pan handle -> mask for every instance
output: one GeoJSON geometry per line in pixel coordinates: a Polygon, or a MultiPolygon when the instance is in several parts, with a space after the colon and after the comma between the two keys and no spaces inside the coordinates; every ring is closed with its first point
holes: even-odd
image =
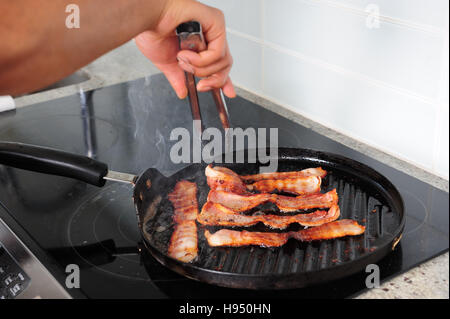
{"type": "Polygon", "coordinates": [[[31,171],[73,178],[97,186],[103,186],[106,181],[104,177],[108,172],[108,165],[87,157],[49,148],[19,143],[5,142],[0,142],[0,164],[31,171]]]}

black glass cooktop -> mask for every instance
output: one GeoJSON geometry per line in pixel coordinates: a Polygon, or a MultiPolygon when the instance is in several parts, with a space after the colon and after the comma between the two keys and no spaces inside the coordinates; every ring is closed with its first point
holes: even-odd
{"type": "MultiPolygon", "coordinates": [[[[0,219],[14,219],[20,227],[13,229],[20,234],[25,232],[54,260],[63,273],[67,264],[78,264],[81,269],[81,292],[89,298],[171,298],[222,297],[277,298],[350,297],[365,290],[365,272],[323,285],[301,289],[272,292],[237,290],[216,287],[186,279],[163,267],[142,248],[132,200],[131,186],[109,183],[102,189],[78,181],[0,166],[0,200],[9,211],[0,210],[0,219]]],[[[13,112],[0,114],[0,140],[42,145],[91,156],[109,164],[111,170],[137,174],[152,166],[168,175],[182,168],[182,164],[173,164],[169,157],[170,148],[176,142],[169,139],[171,130],[180,126],[192,130],[192,119],[187,101],[179,101],[163,76],[157,75],[151,77],[95,90],[19,109],[13,112]]],[[[233,127],[278,128],[279,146],[314,149],[340,154],[371,166],[390,179],[399,190],[405,200],[407,219],[403,238],[395,250],[379,263],[382,280],[405,271],[449,249],[449,194],[444,192],[263,108],[242,98],[227,100],[233,127]]],[[[201,94],[200,99],[203,118],[205,127],[220,127],[220,123],[212,98],[207,94],[201,94]]]]}

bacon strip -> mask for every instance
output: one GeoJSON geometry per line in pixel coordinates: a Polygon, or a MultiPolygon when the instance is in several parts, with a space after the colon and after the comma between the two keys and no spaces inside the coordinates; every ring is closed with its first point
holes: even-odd
{"type": "Polygon", "coordinates": [[[174,208],[174,214],[173,219],[175,223],[174,231],[171,237],[168,250],[168,255],[176,259],[186,263],[190,262],[196,258],[198,254],[198,249],[197,226],[195,221],[197,218],[198,213],[197,190],[196,184],[183,180],[177,183],[173,191],[168,196],[174,208]]]}
{"type": "Polygon", "coordinates": [[[284,245],[290,237],[300,241],[306,241],[325,240],[348,236],[353,236],[362,234],[365,230],[364,226],[360,225],[354,220],[345,219],[325,224],[320,226],[301,230],[297,232],[274,233],[262,232],[236,231],[225,229],[220,230],[213,234],[212,234],[206,229],[204,233],[209,245],[214,247],[223,246],[229,246],[233,247],[253,245],[268,247],[278,247],[284,245]]]}
{"type": "Polygon", "coordinates": [[[256,215],[250,216],[237,213],[217,203],[207,202],[203,207],[201,212],[197,219],[198,222],[204,225],[215,226],[238,226],[245,227],[254,225],[260,222],[272,228],[283,229],[293,223],[298,223],[304,226],[317,226],[334,221],[339,217],[340,213],[339,206],[336,205],[331,207],[328,211],[316,211],[312,213],[304,214],[299,214],[291,216],[265,215],[256,215]]]}
{"type": "Polygon", "coordinates": [[[241,175],[240,177],[244,182],[248,183],[252,183],[263,180],[272,179],[270,180],[283,179],[290,179],[300,177],[317,176],[323,178],[327,175],[327,171],[323,170],[320,166],[316,168],[310,168],[299,171],[283,172],[264,173],[260,174],[248,175],[241,175]]]}
{"type": "Polygon", "coordinates": [[[207,201],[220,204],[231,209],[236,212],[240,212],[248,210],[266,202],[274,202],[274,198],[275,194],[263,193],[259,194],[243,195],[238,194],[215,189],[212,189],[208,195],[207,201]]]}
{"type": "Polygon", "coordinates": [[[213,168],[211,164],[205,168],[205,174],[207,178],[207,182],[210,188],[213,189],[221,190],[238,194],[249,194],[245,184],[235,172],[227,168],[217,166],[213,168]]]}
{"type": "Polygon", "coordinates": [[[250,194],[249,190],[269,193],[276,191],[285,192],[299,195],[316,193],[320,191],[321,181],[321,177],[317,176],[312,176],[289,178],[279,180],[269,179],[265,179],[248,185],[244,183],[240,176],[233,171],[227,168],[217,166],[213,168],[212,165],[208,165],[205,170],[208,185],[212,189],[221,190],[238,194],[250,194]]]}
{"type": "Polygon", "coordinates": [[[294,197],[279,195],[277,195],[275,203],[280,210],[284,212],[291,212],[302,209],[303,210],[314,208],[328,208],[338,203],[338,195],[336,189],[334,189],[324,194],[319,193],[300,196],[294,197]]]}
{"type": "Polygon", "coordinates": [[[356,220],[348,219],[344,219],[314,227],[306,229],[296,232],[291,232],[291,236],[296,239],[300,241],[307,241],[307,242],[319,240],[325,240],[343,237],[348,236],[355,236],[363,234],[365,230],[365,226],[359,225],[356,220]]]}
{"type": "Polygon", "coordinates": [[[195,221],[186,221],[175,225],[174,231],[171,237],[168,251],[168,255],[171,257],[186,263],[193,261],[198,255],[198,248],[197,241],[198,243],[197,232],[197,226],[195,221]]]}
{"type": "Polygon", "coordinates": [[[320,191],[321,183],[321,178],[317,176],[310,176],[308,177],[301,177],[289,179],[275,180],[262,180],[246,186],[250,190],[254,190],[267,193],[277,191],[295,194],[299,195],[316,193],[320,191]]]}
{"type": "Polygon", "coordinates": [[[338,196],[335,189],[324,194],[320,193],[293,197],[266,193],[246,195],[242,195],[214,189],[208,193],[208,201],[220,204],[231,209],[236,212],[242,212],[253,208],[266,202],[273,202],[282,212],[291,212],[299,210],[305,210],[315,208],[328,208],[338,203],[338,196]]]}

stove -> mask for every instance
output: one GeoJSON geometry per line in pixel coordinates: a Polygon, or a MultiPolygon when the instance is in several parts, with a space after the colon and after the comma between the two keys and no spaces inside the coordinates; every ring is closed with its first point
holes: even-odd
{"type": "MultiPolygon", "coordinates": [[[[5,297],[102,298],[220,298],[230,297],[239,298],[340,298],[354,296],[364,291],[367,273],[362,272],[343,279],[312,287],[277,292],[238,290],[211,286],[182,277],[161,265],[143,248],[132,199],[132,187],[108,182],[102,189],[70,179],[0,166],[0,268],[0,295],[5,297]]],[[[108,164],[112,170],[137,174],[152,166],[167,175],[172,174],[188,164],[173,164],[169,156],[170,148],[177,141],[170,141],[170,132],[177,127],[192,129],[192,119],[188,103],[178,99],[162,74],[46,102],[0,114],[0,140],[47,146],[93,157],[108,164]]],[[[406,207],[406,226],[402,240],[394,251],[378,263],[382,281],[449,250],[449,194],[442,191],[274,113],[245,99],[239,97],[227,101],[232,127],[278,128],[279,146],[312,149],[336,153],[367,164],[390,179],[403,196],[406,207]]],[[[201,94],[200,101],[204,127],[222,127],[210,94],[201,94]]]]}

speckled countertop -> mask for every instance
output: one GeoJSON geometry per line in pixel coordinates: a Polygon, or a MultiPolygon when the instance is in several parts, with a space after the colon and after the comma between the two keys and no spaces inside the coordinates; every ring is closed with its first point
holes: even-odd
{"type": "MultiPolygon", "coordinates": [[[[72,95],[81,90],[88,90],[133,80],[153,74],[158,73],[157,69],[137,50],[132,41],[98,59],[78,72],[87,75],[91,78],[83,83],[16,98],[16,107],[21,107],[61,97],[72,95]]],[[[371,289],[361,294],[356,298],[449,298],[449,253],[447,252],[403,274],[384,282],[379,288],[371,289]]],[[[430,184],[447,192],[449,188],[448,181],[383,152],[312,121],[266,99],[251,93],[238,87],[236,92],[241,96],[315,131],[388,165],[430,184]]]]}

